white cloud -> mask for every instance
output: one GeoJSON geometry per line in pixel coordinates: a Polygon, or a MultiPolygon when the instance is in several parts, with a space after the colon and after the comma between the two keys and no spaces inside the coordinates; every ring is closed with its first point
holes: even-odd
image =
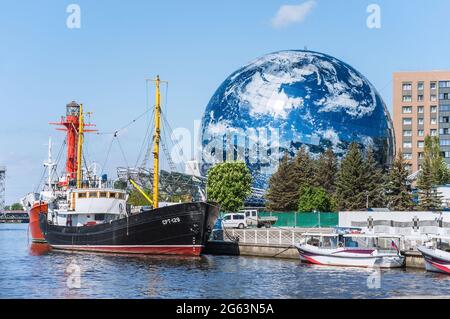
{"type": "Polygon", "coordinates": [[[272,20],[272,26],[276,28],[282,28],[294,23],[299,23],[303,22],[306,17],[312,10],[316,4],[316,0],[309,0],[297,5],[285,5],[281,6],[275,16],[272,20]]]}

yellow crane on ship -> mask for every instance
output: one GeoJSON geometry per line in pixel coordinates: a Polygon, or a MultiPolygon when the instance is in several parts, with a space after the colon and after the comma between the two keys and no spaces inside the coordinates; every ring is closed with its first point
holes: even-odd
{"type": "Polygon", "coordinates": [[[131,178],[129,179],[131,183],[143,196],[152,206],[155,209],[159,207],[159,154],[160,150],[161,128],[160,120],[161,116],[161,103],[160,84],[165,81],[161,81],[159,75],[158,75],[154,81],[156,86],[155,120],[155,130],[153,140],[153,187],[152,198],[134,181],[131,178]]]}
{"type": "MultiPolygon", "coordinates": [[[[160,81],[159,74],[154,81],[156,85],[156,93],[155,116],[155,130],[153,140],[154,141],[153,148],[153,183],[152,198],[133,180],[129,177],[131,183],[142,195],[150,204],[154,209],[159,207],[159,202],[158,198],[159,196],[159,158],[161,134],[161,103],[160,84],[164,81],[160,81]]],[[[82,188],[82,157],[84,137],[84,120],[83,105],[80,103],[79,116],[78,138],[77,149],[77,179],[76,177],[77,184],[77,188],[82,188]]]]}

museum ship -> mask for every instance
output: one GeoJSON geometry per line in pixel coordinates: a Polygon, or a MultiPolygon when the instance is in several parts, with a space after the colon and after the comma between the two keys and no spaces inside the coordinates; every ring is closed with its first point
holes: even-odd
{"type": "Polygon", "coordinates": [[[84,123],[83,106],[73,102],[67,105],[67,115],[59,123],[67,133],[67,149],[66,174],[63,180],[54,183],[52,173],[56,164],[51,160],[51,152],[49,148],[49,160],[45,164],[49,169],[49,177],[45,189],[40,194],[28,195],[26,201],[30,216],[30,231],[33,242],[47,242],[53,249],[62,250],[108,253],[145,254],[200,255],[210,235],[220,208],[213,203],[201,202],[182,203],[160,207],[158,197],[159,175],[159,149],[161,129],[160,124],[161,109],[160,100],[160,78],[156,78],[155,129],[153,139],[153,185],[152,196],[148,195],[136,182],[129,178],[129,182],[148,200],[150,206],[135,213],[127,204],[127,191],[114,188],[106,176],[98,177],[93,174],[83,174],[82,166],[84,133],[94,131],[85,128],[93,125],[84,123]]]}

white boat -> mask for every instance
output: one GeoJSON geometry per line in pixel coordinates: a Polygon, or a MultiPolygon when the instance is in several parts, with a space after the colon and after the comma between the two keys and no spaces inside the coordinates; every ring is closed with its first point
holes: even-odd
{"type": "Polygon", "coordinates": [[[400,236],[382,235],[384,236],[365,234],[312,234],[304,234],[304,238],[303,243],[295,245],[300,255],[300,259],[304,262],[320,265],[337,266],[375,268],[396,268],[403,267],[405,263],[405,257],[401,255],[398,248],[400,243],[400,236]]]}
{"type": "Polygon", "coordinates": [[[450,252],[449,238],[431,237],[429,241],[424,246],[420,246],[417,248],[422,254],[424,258],[425,266],[426,270],[432,272],[437,272],[441,273],[450,274],[450,252]]]}

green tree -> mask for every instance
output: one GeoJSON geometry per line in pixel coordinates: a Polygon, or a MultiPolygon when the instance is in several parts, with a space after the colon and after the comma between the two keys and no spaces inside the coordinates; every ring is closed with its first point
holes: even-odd
{"type": "Polygon", "coordinates": [[[366,191],[366,176],[365,172],[366,166],[358,145],[358,144],[354,142],[350,144],[348,151],[341,164],[336,181],[336,198],[338,209],[343,210],[356,210],[365,209],[367,196],[366,191]]]}
{"type": "Polygon", "coordinates": [[[300,191],[300,195],[298,203],[298,212],[311,212],[315,211],[324,212],[330,212],[334,210],[333,199],[332,201],[331,195],[327,193],[325,189],[321,187],[307,186],[303,186],[300,191]]]}
{"type": "Polygon", "coordinates": [[[301,187],[314,184],[314,175],[315,164],[308,151],[303,145],[299,150],[296,156],[293,161],[293,173],[292,171],[294,181],[296,185],[296,202],[298,199],[299,191],[301,187]]]}
{"type": "Polygon", "coordinates": [[[444,169],[440,163],[441,155],[436,153],[438,149],[435,145],[439,143],[438,139],[427,136],[425,139],[425,144],[423,160],[421,164],[421,169],[417,181],[417,185],[419,200],[419,207],[423,210],[429,210],[433,211],[442,208],[442,197],[437,190],[436,186],[441,183],[446,173],[442,171],[444,169]]]}
{"type": "Polygon", "coordinates": [[[386,176],[383,170],[379,166],[378,162],[376,161],[374,152],[372,147],[369,146],[366,157],[365,162],[365,169],[364,171],[365,175],[366,201],[366,206],[371,207],[386,207],[386,194],[385,192],[386,176]]]}
{"type": "Polygon", "coordinates": [[[114,182],[114,187],[115,189],[126,190],[128,185],[128,183],[126,181],[118,180],[114,182]]]}
{"type": "Polygon", "coordinates": [[[10,209],[14,211],[15,210],[23,210],[23,208],[22,204],[18,203],[15,203],[11,205],[10,209]]]}
{"type": "Polygon", "coordinates": [[[316,162],[314,180],[313,184],[324,189],[330,194],[334,194],[336,187],[336,176],[338,169],[338,163],[335,155],[331,146],[325,152],[321,154],[316,162]]]}
{"type": "Polygon", "coordinates": [[[448,183],[449,179],[449,173],[444,158],[443,158],[440,146],[440,142],[438,137],[433,137],[427,136],[425,139],[424,157],[429,157],[432,175],[433,180],[436,185],[443,185],[448,183]]]}
{"type": "Polygon", "coordinates": [[[242,208],[244,204],[244,200],[251,194],[251,188],[252,178],[249,170],[244,162],[226,162],[213,166],[208,172],[207,189],[208,199],[219,203],[224,211],[230,212],[234,212],[242,208]]]}
{"type": "MultiPolygon", "coordinates": [[[[133,206],[152,206],[149,202],[137,189],[133,189],[130,194],[127,203],[133,206]]],[[[152,198],[152,194],[149,188],[143,188],[143,191],[151,198],[152,198]]]]}
{"type": "Polygon", "coordinates": [[[413,209],[414,205],[411,189],[411,184],[408,180],[409,173],[406,167],[406,164],[403,158],[401,151],[399,151],[389,171],[386,188],[387,198],[388,207],[392,210],[401,211],[409,210],[413,209]]]}
{"type": "Polygon", "coordinates": [[[298,189],[293,177],[293,164],[289,161],[289,156],[285,154],[278,167],[277,171],[270,177],[268,190],[266,194],[266,209],[273,211],[292,211],[297,209],[298,201],[298,189]]]}

